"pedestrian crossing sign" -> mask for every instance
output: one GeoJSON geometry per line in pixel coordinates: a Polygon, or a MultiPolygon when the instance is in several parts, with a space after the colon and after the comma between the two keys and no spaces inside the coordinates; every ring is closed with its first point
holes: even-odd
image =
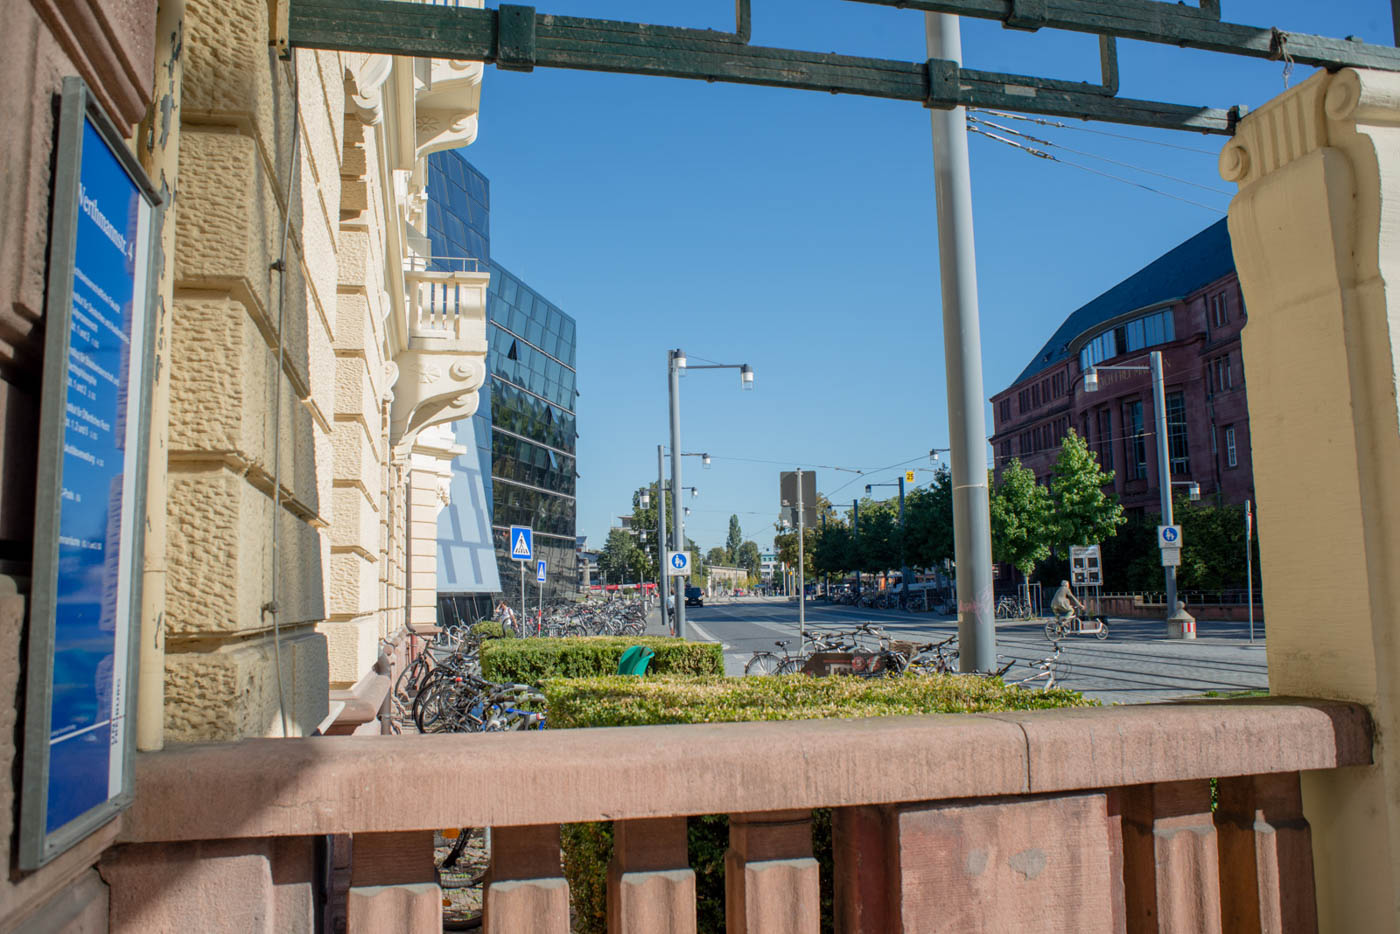
{"type": "Polygon", "coordinates": [[[511,526],[509,536],[510,549],[512,559],[524,562],[530,562],[533,558],[532,528],[524,526],[511,526]]]}

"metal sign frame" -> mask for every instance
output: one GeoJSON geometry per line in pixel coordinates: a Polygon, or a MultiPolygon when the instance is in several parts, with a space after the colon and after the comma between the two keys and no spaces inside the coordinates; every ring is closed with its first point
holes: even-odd
{"type": "Polygon", "coordinates": [[[1220,0],[1199,0],[1199,7],[1158,0],[853,0],[858,2],[1000,20],[1006,28],[1031,31],[1051,27],[1100,35],[1100,84],[960,68],[959,62],[938,59],[910,62],[750,45],[750,0],[736,0],[736,27],[734,33],[537,13],[532,6],[503,4],[496,10],[379,0],[278,0],[274,17],[275,45],[494,63],[501,69],[523,71],[549,67],[638,74],[783,87],[915,101],[940,109],[968,106],[1230,135],[1244,111],[1118,98],[1117,36],[1239,55],[1292,61],[1332,69],[1350,66],[1400,71],[1400,49],[1220,21],[1220,0]]]}
{"type": "Polygon", "coordinates": [[[133,799],[134,720],[141,612],[141,562],[143,557],[151,382],[149,378],[154,349],[154,312],[158,299],[159,232],[162,224],[163,200],[124,142],[124,135],[100,107],[81,78],[63,78],[54,168],[53,208],[45,315],[46,334],[38,445],[33,572],[31,584],[18,861],[20,869],[31,870],[49,862],[127,808],[133,799]],[[125,588],[126,600],[116,600],[114,612],[114,656],[125,646],[125,671],[112,673],[112,726],[121,747],[119,790],[112,795],[110,761],[108,798],[50,831],[51,742],[60,575],[60,532],[65,490],[63,475],[67,445],[70,360],[84,135],[90,125],[147,205],[145,242],[131,241],[133,272],[132,319],[126,384],[125,436],[118,561],[113,573],[117,595],[125,588]]]}

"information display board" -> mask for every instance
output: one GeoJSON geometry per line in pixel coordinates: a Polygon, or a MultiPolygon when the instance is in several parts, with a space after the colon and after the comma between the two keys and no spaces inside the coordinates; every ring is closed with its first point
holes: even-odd
{"type": "Polygon", "coordinates": [[[140,615],[140,584],[155,280],[152,262],[162,203],[110,120],[103,114],[80,78],[64,79],[55,164],[38,471],[25,724],[19,862],[27,870],[49,861],[108,820],[131,801],[136,634],[140,615]]]}

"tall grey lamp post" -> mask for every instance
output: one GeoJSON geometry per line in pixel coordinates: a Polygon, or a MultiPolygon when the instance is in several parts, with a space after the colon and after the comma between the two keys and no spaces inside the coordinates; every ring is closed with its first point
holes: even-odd
{"type": "MultiPolygon", "coordinates": [[[[1133,365],[1111,365],[1090,367],[1084,374],[1084,391],[1089,392],[1098,391],[1098,370],[1150,371],[1152,380],[1153,404],[1157,438],[1157,461],[1162,521],[1163,526],[1174,526],[1172,494],[1173,483],[1171,479],[1169,441],[1161,351],[1150,351],[1149,366],[1133,365]]],[[[1176,569],[1175,565],[1165,565],[1164,570],[1166,593],[1166,617],[1169,624],[1177,615],[1177,590],[1176,569]]],[[[1199,499],[1199,486],[1185,481],[1194,499],[1199,499]]]]}
{"type": "MultiPolygon", "coordinates": [[[[671,488],[675,494],[680,493],[682,480],[680,432],[679,383],[680,369],[740,369],[742,390],[752,390],[754,377],[753,370],[748,364],[713,364],[689,366],[684,351],[680,349],[667,350],[670,428],[671,468],[671,488]]],[[[680,495],[672,495],[672,551],[683,551],[685,547],[683,515],[680,495]]],[[[675,634],[677,638],[687,638],[684,599],[678,598],[684,593],[683,589],[678,592],[674,614],[675,634]]]]}

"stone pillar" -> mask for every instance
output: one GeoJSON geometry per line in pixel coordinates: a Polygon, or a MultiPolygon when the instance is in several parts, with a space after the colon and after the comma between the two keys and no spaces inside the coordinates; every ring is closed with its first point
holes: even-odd
{"type": "Polygon", "coordinates": [[[842,934],[879,934],[898,929],[900,914],[898,875],[898,834],[897,819],[892,806],[871,805],[832,809],[834,907],[836,930],[842,934]]]}
{"type": "Polygon", "coordinates": [[[186,0],[174,276],[169,352],[170,407],[166,558],[166,741],[229,740],[282,733],[282,706],[292,734],[309,734],[328,714],[327,642],[315,627],[324,620],[328,551],[323,533],[331,515],[331,430],[336,372],[329,319],[336,305],[336,235],[329,219],[339,214],[340,123],[344,91],[338,53],[298,51],[294,70],[269,52],[266,4],[236,0],[186,0]],[[284,258],[282,232],[289,214],[291,220],[284,258]],[[266,606],[275,601],[278,636],[266,606]]]}
{"type": "Polygon", "coordinates": [[[420,631],[437,626],[437,588],[438,516],[449,501],[452,459],[466,452],[464,448],[454,443],[450,423],[441,423],[419,432],[414,441],[410,461],[408,516],[408,539],[409,583],[408,608],[410,628],[420,631]]]}
{"type": "Polygon", "coordinates": [[[1203,934],[1221,934],[1221,917],[1219,883],[1219,860],[1212,816],[1209,782],[1202,780],[1134,786],[1122,791],[1122,826],[1123,868],[1128,934],[1187,931],[1203,934]]]}
{"type": "Polygon", "coordinates": [[[820,903],[818,865],[812,855],[811,811],[803,810],[737,814],[730,817],[730,847],[725,858],[726,928],[732,934],[814,934],[819,930],[820,903]]]}
{"type": "Polygon", "coordinates": [[[1314,934],[1318,931],[1310,828],[1302,813],[1299,778],[1296,773],[1222,778],[1218,783],[1218,806],[1215,813],[1221,868],[1222,921],[1225,934],[1268,932],[1275,934],[1314,934]]]}
{"type": "Polygon", "coordinates": [[[1370,707],[1379,735],[1374,767],[1307,773],[1302,778],[1303,805],[1311,823],[1320,928],[1325,931],[1400,931],[1400,744],[1387,738],[1400,735],[1400,416],[1397,403],[1400,260],[1400,74],[1344,69],[1335,74],[1319,73],[1247,116],[1221,155],[1221,175],[1240,186],[1229,211],[1229,227],[1249,320],[1242,334],[1242,353],[1250,384],[1249,412],[1260,527],[1261,569],[1269,604],[1268,655],[1271,693],[1360,701],[1370,707]]]}
{"type": "Polygon", "coordinates": [[[491,828],[491,855],[486,887],[483,896],[485,934],[511,934],[528,931],[538,934],[567,934],[570,922],[568,882],[563,878],[560,848],[560,833],[558,825],[491,828]]]}
{"type": "Polygon", "coordinates": [[[688,838],[686,817],[614,821],[614,853],[608,874],[608,929],[611,934],[694,934],[697,928],[695,875],[688,862],[688,838]]]}
{"type": "Polygon", "coordinates": [[[438,934],[442,929],[442,893],[437,881],[433,844],[433,831],[363,833],[354,835],[350,887],[346,905],[347,934],[375,934],[386,930],[407,934],[438,934]]]}

